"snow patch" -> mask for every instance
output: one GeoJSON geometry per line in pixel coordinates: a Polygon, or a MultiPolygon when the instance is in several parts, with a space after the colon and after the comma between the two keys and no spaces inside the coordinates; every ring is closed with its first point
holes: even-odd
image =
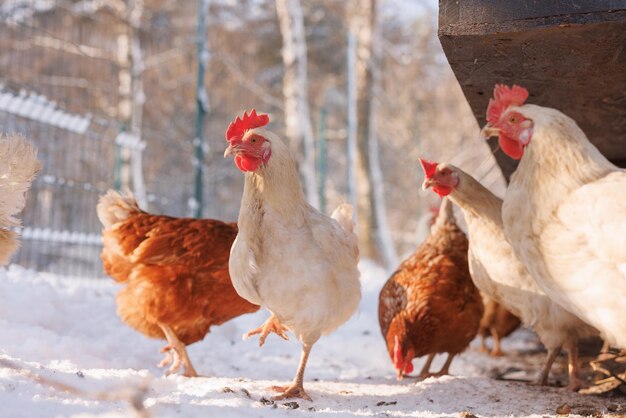
{"type": "MultiPolygon", "coordinates": [[[[259,401],[272,395],[266,387],[289,382],[295,373],[300,352],[300,344],[270,336],[262,349],[258,347],[255,340],[241,341],[241,334],[260,324],[270,315],[265,311],[243,316],[213,330],[204,340],[189,347],[189,354],[196,368],[204,377],[190,379],[178,376],[162,377],[162,371],[155,366],[162,358],[158,351],[165,342],[146,338],[122,323],[116,315],[115,294],[121,287],[111,280],[85,280],[38,273],[15,266],[0,269],[0,360],[9,360],[22,370],[0,367],[0,417],[132,417],[129,401],[120,400],[125,393],[128,398],[146,384],[143,405],[152,417],[195,416],[264,417],[331,415],[338,418],[360,416],[421,417],[458,417],[463,410],[478,416],[555,417],[557,407],[567,401],[576,413],[575,405],[603,411],[605,400],[569,393],[557,388],[535,388],[522,383],[497,381],[485,376],[491,368],[517,365],[511,358],[491,358],[471,348],[456,358],[451,367],[452,376],[415,383],[412,379],[397,381],[379,330],[377,315],[378,292],[388,277],[383,268],[365,259],[361,264],[363,298],[358,314],[336,332],[314,345],[304,382],[314,402],[297,400],[298,411],[290,411],[285,401],[276,402],[274,408],[259,401]],[[45,383],[35,383],[24,375],[25,371],[75,387],[82,392],[80,396],[55,389],[45,383]],[[111,397],[116,399],[102,399],[102,392],[111,397]]],[[[535,345],[533,334],[523,331],[503,341],[503,350],[526,349],[535,345]]],[[[446,356],[438,356],[433,367],[440,367],[446,356]]],[[[544,357],[540,356],[537,371],[544,357]]]]}

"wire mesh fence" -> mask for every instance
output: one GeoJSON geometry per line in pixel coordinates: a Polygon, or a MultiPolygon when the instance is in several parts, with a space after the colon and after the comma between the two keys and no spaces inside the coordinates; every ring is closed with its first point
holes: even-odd
{"type": "MultiPolygon", "coordinates": [[[[115,116],[119,98],[117,81],[116,42],[114,27],[121,23],[109,12],[81,16],[70,2],[7,1],[0,6],[0,131],[21,133],[38,148],[43,170],[33,184],[23,216],[22,246],[13,261],[28,268],[71,276],[100,277],[104,275],[99,258],[101,247],[101,227],[96,216],[96,206],[99,196],[113,186],[119,151],[116,141],[121,125],[115,116]]],[[[152,200],[165,207],[170,199],[151,196],[152,200]]]]}
{"type": "Polygon", "coordinates": [[[42,172],[34,182],[23,215],[24,227],[22,231],[23,244],[14,261],[24,266],[38,270],[77,276],[100,277],[102,273],[98,257],[101,246],[100,227],[94,214],[98,197],[111,186],[111,168],[114,164],[115,148],[115,133],[108,124],[101,124],[80,115],[74,115],[55,108],[41,96],[22,91],[18,94],[6,89],[0,92],[0,125],[5,131],[23,133],[38,149],[43,168],[42,172]],[[48,119],[46,112],[52,115],[48,119]]]}
{"type": "MultiPolygon", "coordinates": [[[[104,277],[99,255],[101,248],[101,227],[95,209],[99,195],[115,186],[120,167],[120,146],[116,138],[131,125],[121,112],[123,77],[121,54],[126,53],[120,40],[128,30],[129,20],[122,9],[132,2],[97,2],[85,0],[7,0],[0,4],[0,131],[21,133],[38,148],[43,168],[32,187],[23,216],[22,247],[12,262],[37,270],[82,277],[104,277]]],[[[147,145],[143,153],[143,167],[148,211],[175,216],[190,216],[194,195],[194,130],[196,83],[197,2],[148,0],[137,32],[143,57],[140,67],[143,90],[139,95],[144,102],[141,140],[147,145]]],[[[228,26],[223,14],[233,13],[225,6],[215,3],[209,13],[207,39],[209,49],[206,82],[211,107],[205,122],[204,216],[233,221],[238,211],[242,178],[232,175],[232,163],[223,159],[225,127],[232,116],[262,101],[263,111],[271,113],[281,107],[280,60],[273,58],[260,63],[249,58],[259,56],[258,48],[269,51],[280,51],[280,36],[267,30],[275,25],[273,11],[256,14],[254,29],[270,39],[251,48],[245,33],[228,26]],[[238,46],[248,44],[246,51],[238,46]]]]}
{"type": "Polygon", "coordinates": [[[99,195],[112,186],[117,124],[114,119],[97,114],[98,102],[115,103],[117,93],[114,84],[106,82],[115,68],[101,64],[113,62],[104,53],[110,47],[101,27],[106,22],[84,22],[69,26],[64,19],[72,18],[68,12],[50,2],[8,1],[0,7],[0,130],[21,133],[38,148],[43,170],[33,183],[23,215],[22,246],[13,261],[28,268],[72,276],[101,277],[103,273],[99,258],[101,247],[100,226],[95,215],[95,207],[99,195]]]}

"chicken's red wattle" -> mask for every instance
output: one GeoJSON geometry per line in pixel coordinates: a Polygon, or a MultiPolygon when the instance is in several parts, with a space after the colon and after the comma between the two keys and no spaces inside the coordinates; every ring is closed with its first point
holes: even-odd
{"type": "Polygon", "coordinates": [[[503,151],[510,157],[514,159],[519,160],[523,156],[524,150],[523,146],[520,142],[510,138],[500,132],[499,141],[499,145],[503,151]]]}

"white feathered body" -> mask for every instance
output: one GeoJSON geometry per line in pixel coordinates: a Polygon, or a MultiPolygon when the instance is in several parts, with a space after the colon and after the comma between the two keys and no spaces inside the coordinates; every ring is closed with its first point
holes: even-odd
{"type": "Polygon", "coordinates": [[[518,256],[525,264],[549,297],[588,323],[596,327],[610,344],[626,348],[626,249],[626,173],[609,162],[589,141],[573,120],[557,110],[532,105],[513,108],[534,122],[534,133],[517,170],[512,177],[505,197],[502,211],[505,235],[518,256]]]}
{"type": "Polygon", "coordinates": [[[597,334],[597,331],[569,312],[548,297],[519,260],[504,236],[501,214],[502,201],[470,176],[460,171],[460,183],[449,197],[464,211],[468,228],[469,242],[468,256],[472,278],[475,284],[479,289],[522,320],[523,324],[533,328],[547,349],[555,349],[567,343],[575,343],[578,339],[597,334]]]}
{"type": "Polygon", "coordinates": [[[307,204],[299,182],[295,164],[286,146],[273,134],[263,131],[262,135],[271,140],[272,156],[269,162],[253,173],[246,173],[244,190],[238,222],[239,232],[231,250],[229,268],[234,287],[242,297],[269,310],[303,342],[313,343],[321,336],[331,332],[349,319],[356,310],[361,297],[359,276],[357,239],[352,230],[352,208],[348,205],[341,205],[330,218],[307,204]]]}
{"type": "Polygon", "coordinates": [[[0,136],[0,265],[7,264],[19,245],[17,233],[7,228],[21,225],[20,221],[15,217],[25,206],[25,195],[40,168],[40,164],[37,158],[37,149],[19,135],[12,135],[8,136],[0,136]]]}

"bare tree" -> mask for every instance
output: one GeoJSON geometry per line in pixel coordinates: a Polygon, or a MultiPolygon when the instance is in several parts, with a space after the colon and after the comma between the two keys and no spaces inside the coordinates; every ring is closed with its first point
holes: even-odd
{"type": "Polygon", "coordinates": [[[309,85],[307,71],[307,47],[306,43],[303,12],[300,0],[276,0],[277,12],[283,41],[282,54],[284,69],[283,90],[285,101],[285,117],[286,133],[289,138],[292,151],[298,156],[303,155],[303,159],[298,158],[300,172],[304,182],[307,199],[312,206],[319,207],[319,197],[317,193],[317,181],[315,173],[315,145],[310,116],[308,89],[309,85]],[[299,152],[302,147],[304,152],[299,152]]]}
{"type": "Polygon", "coordinates": [[[358,203],[361,250],[365,256],[383,261],[387,268],[393,268],[397,263],[397,257],[387,223],[383,185],[383,177],[379,159],[378,139],[376,130],[377,98],[380,89],[381,45],[380,26],[377,17],[377,0],[352,0],[350,29],[356,34],[357,41],[356,58],[357,82],[357,146],[358,150],[357,167],[359,178],[359,192],[358,203]]]}
{"type": "Polygon", "coordinates": [[[139,35],[144,5],[143,0],[128,0],[126,8],[120,17],[120,29],[117,37],[118,51],[120,103],[118,107],[119,117],[130,131],[131,137],[135,140],[123,144],[121,151],[122,164],[120,177],[122,188],[130,189],[131,179],[135,195],[140,205],[145,208],[147,207],[146,191],[143,177],[142,158],[143,147],[141,142],[143,117],[143,107],[145,100],[142,77],[143,69],[143,57],[139,35]]]}

